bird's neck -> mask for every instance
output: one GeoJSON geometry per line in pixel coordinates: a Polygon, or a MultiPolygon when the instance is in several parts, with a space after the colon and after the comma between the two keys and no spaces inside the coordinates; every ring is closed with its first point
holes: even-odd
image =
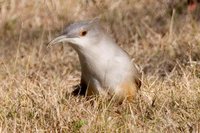
{"type": "MultiPolygon", "coordinates": [[[[76,50],[79,56],[79,60],[80,60],[82,74],[83,78],[87,80],[91,79],[91,77],[90,76],[97,78],[98,81],[102,81],[102,82],[106,79],[104,78],[108,78],[107,82],[108,81],[113,80],[113,77],[123,77],[123,74],[128,70],[131,63],[130,59],[126,53],[112,40],[104,39],[102,39],[98,44],[94,44],[94,46],[89,49],[80,49],[76,50]]],[[[116,78],[117,80],[119,79],[117,78],[116,78]]]]}

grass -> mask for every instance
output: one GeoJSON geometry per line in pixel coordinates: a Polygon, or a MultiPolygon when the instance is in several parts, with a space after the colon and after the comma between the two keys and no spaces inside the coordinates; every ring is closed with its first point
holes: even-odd
{"type": "Polygon", "coordinates": [[[195,13],[191,13],[187,12],[186,1],[182,1],[176,0],[171,3],[167,2],[151,0],[124,0],[113,1],[107,0],[97,1],[71,0],[67,1],[61,0],[54,1],[24,0],[0,0],[0,93],[0,132],[200,132],[200,35],[199,16],[195,13]],[[58,45],[48,49],[45,44],[59,33],[68,24],[74,21],[89,19],[97,16],[101,16],[101,23],[105,28],[116,40],[119,45],[128,52],[143,71],[142,87],[139,96],[134,103],[126,103],[119,106],[109,101],[98,96],[88,99],[81,97],[75,97],[70,95],[74,85],[78,84],[80,79],[80,67],[77,55],[73,49],[66,44],[58,45]]]}

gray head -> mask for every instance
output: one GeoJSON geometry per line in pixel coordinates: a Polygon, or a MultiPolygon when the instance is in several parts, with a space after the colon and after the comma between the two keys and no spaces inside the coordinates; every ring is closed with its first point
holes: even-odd
{"type": "Polygon", "coordinates": [[[51,41],[50,40],[49,45],[55,44],[61,42],[68,42],[74,44],[74,45],[84,47],[85,45],[94,44],[101,39],[102,33],[102,29],[99,24],[97,19],[94,19],[90,21],[84,21],[78,22],[71,24],[65,29],[63,33],[51,41]]]}

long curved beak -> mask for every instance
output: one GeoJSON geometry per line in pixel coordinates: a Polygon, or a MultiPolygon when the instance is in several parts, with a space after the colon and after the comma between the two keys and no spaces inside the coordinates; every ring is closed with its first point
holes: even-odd
{"type": "Polygon", "coordinates": [[[52,40],[48,43],[47,42],[47,47],[49,47],[53,45],[61,42],[68,41],[70,39],[65,35],[61,35],[52,40]]]}

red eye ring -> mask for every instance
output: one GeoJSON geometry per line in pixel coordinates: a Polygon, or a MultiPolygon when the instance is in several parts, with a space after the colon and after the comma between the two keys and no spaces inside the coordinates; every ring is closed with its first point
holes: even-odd
{"type": "Polygon", "coordinates": [[[80,34],[80,36],[85,36],[87,33],[87,31],[81,31],[80,34]]]}

